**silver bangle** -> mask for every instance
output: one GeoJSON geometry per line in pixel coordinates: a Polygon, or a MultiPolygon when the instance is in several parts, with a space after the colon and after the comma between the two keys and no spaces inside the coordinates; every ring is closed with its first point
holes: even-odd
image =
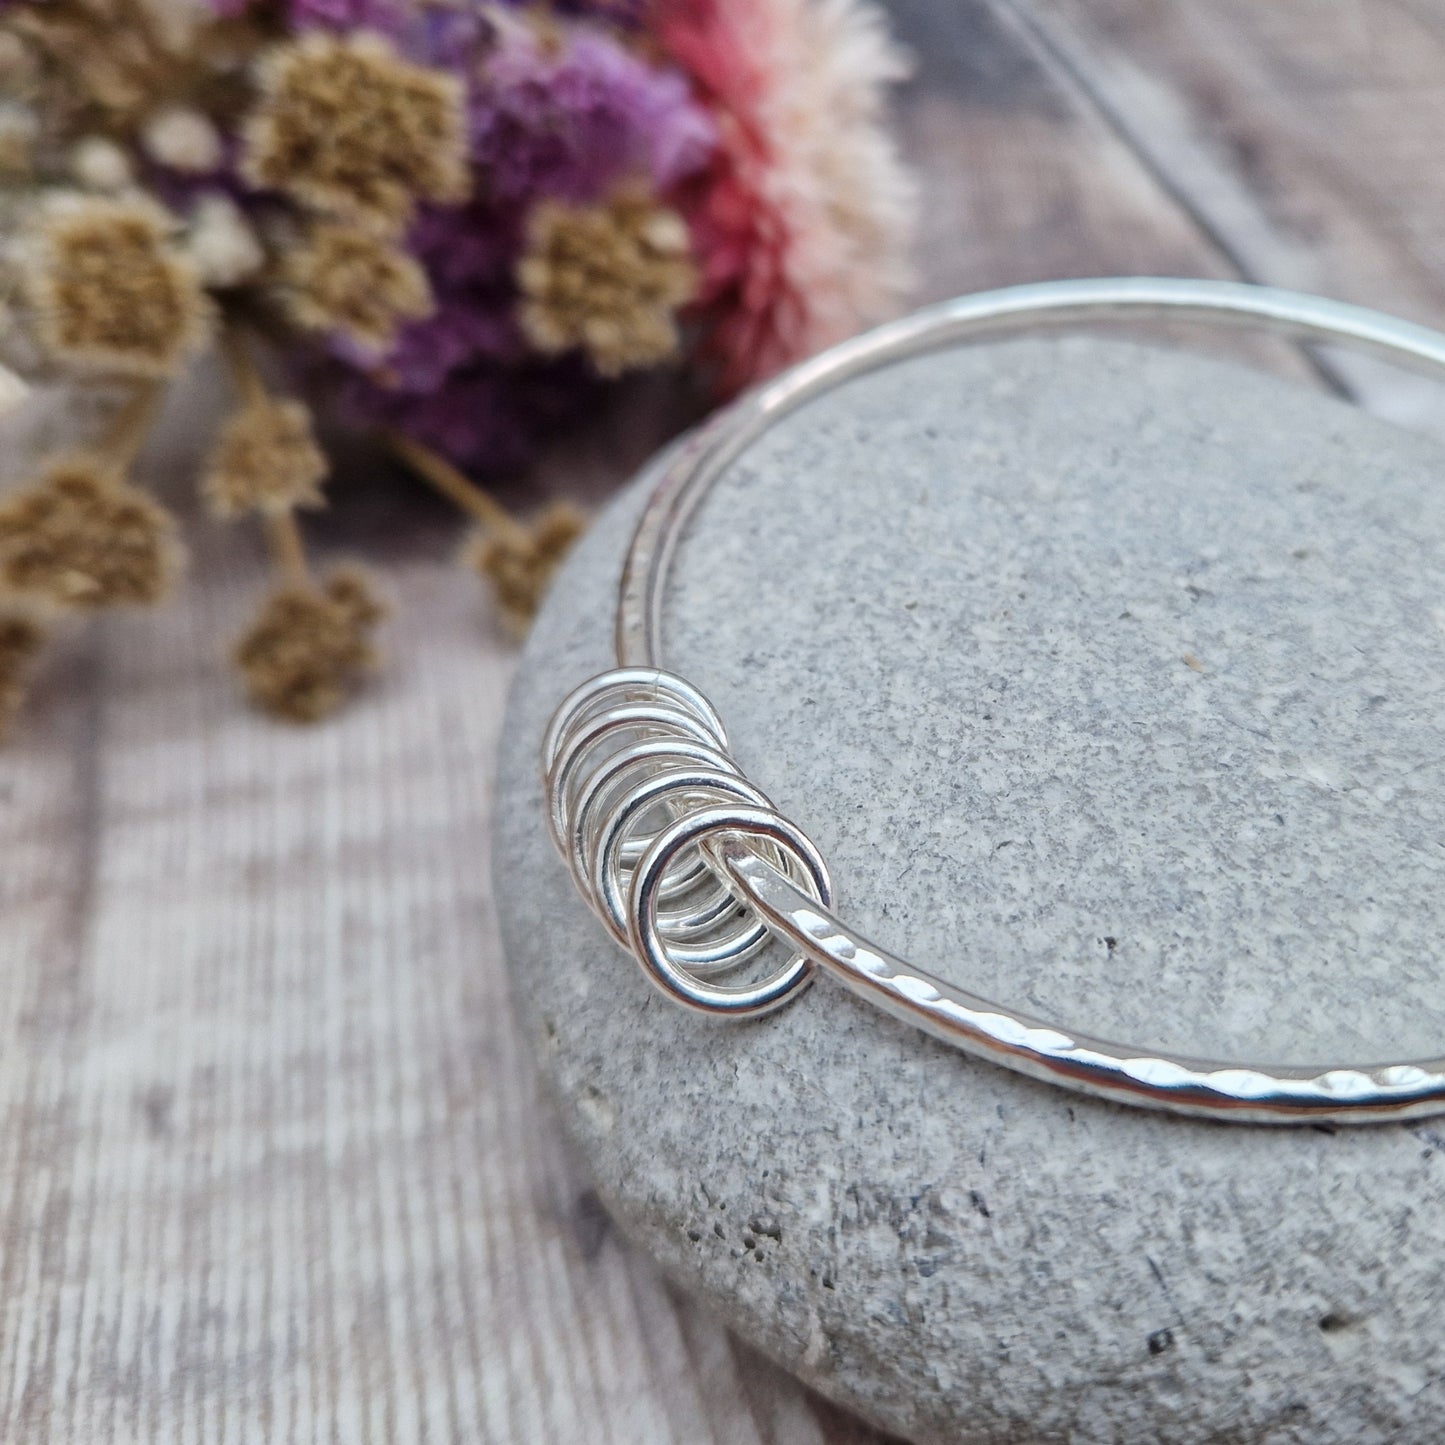
{"type": "Polygon", "coordinates": [[[1445,1059],[1317,1067],[1223,1063],[1129,1048],[1004,1008],[921,970],[860,936],[833,912],[828,869],[814,844],[776,810],[730,757],[721,718],[696,688],[661,668],[661,603],[674,550],[692,510],[733,461],[777,419],[851,378],[903,359],[966,341],[1040,327],[1178,318],[1247,326],[1292,339],[1346,344],[1445,375],[1445,335],[1372,311],[1302,294],[1225,282],[1136,278],[1045,283],[977,294],[934,306],[824,352],[737,401],[678,446],[642,516],[624,566],[617,621],[618,668],[585,682],[561,704],[548,729],[541,752],[552,836],[582,895],[655,985],[680,1005],[734,1019],[766,1013],[796,998],[820,968],[875,1006],[970,1054],[1069,1089],[1121,1102],[1228,1121],[1357,1123],[1416,1117],[1445,1110],[1445,1059]],[[793,949],[789,960],[760,980],[742,984],[716,981],[775,938],[793,949]]]}

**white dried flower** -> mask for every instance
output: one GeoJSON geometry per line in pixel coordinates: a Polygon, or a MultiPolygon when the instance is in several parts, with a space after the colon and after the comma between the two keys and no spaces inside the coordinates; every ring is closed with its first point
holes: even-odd
{"type": "Polygon", "coordinates": [[[227,288],[241,284],[260,270],[265,260],[263,248],[255,232],[235,201],[220,191],[201,196],[192,212],[187,250],[203,285],[209,288],[227,288]]]}
{"type": "Polygon", "coordinates": [[[119,145],[101,136],[89,136],[76,143],[70,155],[70,170],[75,182],[89,190],[106,193],[120,192],[132,183],[133,175],[130,159],[119,145]]]}
{"type": "Polygon", "coordinates": [[[4,365],[0,365],[0,418],[7,416],[31,396],[33,388],[17,373],[4,365]]]}
{"type": "Polygon", "coordinates": [[[222,141],[213,123],[200,112],[188,107],[167,107],[151,117],[143,128],[142,143],[147,155],[159,164],[184,173],[204,174],[216,171],[223,158],[222,141]]]}

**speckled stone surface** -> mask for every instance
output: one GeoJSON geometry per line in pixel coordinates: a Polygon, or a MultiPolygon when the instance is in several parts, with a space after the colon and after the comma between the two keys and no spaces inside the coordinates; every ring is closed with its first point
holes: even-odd
{"type": "MultiPolygon", "coordinates": [[[[1102,1035],[1222,1057],[1312,1061],[1445,1053],[1445,903],[1445,512],[1441,450],[1302,388],[1201,358],[1076,339],[1012,343],[921,360],[854,384],[789,420],[736,465],[688,531],[667,612],[668,663],[710,693],[748,773],[815,838],[831,862],[841,909],[869,934],[981,992],[1102,1035]]],[[[643,493],[634,487],[584,542],[537,623],[513,697],[501,766],[497,888],[519,1016],[600,1192],[628,1232],[743,1333],[826,1393],[906,1436],[962,1442],[1391,1442],[1445,1439],[1445,1123],[1341,1131],[1232,1129],[1090,1102],[948,1051],[821,982],[795,1005],[762,1023],[717,1026],[668,1005],[590,919],[545,840],[534,753],[546,716],[569,686],[606,665],[619,560],[643,493]]]]}

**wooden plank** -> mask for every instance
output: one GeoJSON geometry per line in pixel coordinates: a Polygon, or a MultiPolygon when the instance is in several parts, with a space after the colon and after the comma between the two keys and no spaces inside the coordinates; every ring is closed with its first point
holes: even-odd
{"type": "MultiPolygon", "coordinates": [[[[0,1439],[82,1445],[109,1440],[437,1441],[865,1445],[881,1438],[806,1392],[673,1292],[615,1233],[566,1155],[511,1023],[487,880],[491,762],[511,660],[470,583],[446,563],[456,531],[434,507],[367,485],[320,529],[328,551],[362,550],[381,563],[396,602],[387,672],[347,713],[320,730],[293,733],[246,713],[216,655],[260,587],[256,553],[238,534],[197,527],[194,577],[161,616],[117,619],[78,637],[48,674],[0,765],[0,1182],[0,1439]]],[[[1380,276],[1424,298],[1444,207],[1397,200],[1392,217],[1371,212],[1387,184],[1362,141],[1384,129],[1383,88],[1344,71],[1393,76],[1423,96],[1444,73],[1439,5],[1416,4],[1383,28],[1364,24],[1359,4],[1230,5],[1261,52],[1214,104],[1187,47],[1245,62],[1185,6],[1097,0],[894,0],[899,26],[921,61],[902,114],[907,145],[926,176],[923,297],[1057,275],[1139,272],[1342,276],[1366,254],[1380,276]],[[1290,178],[1310,126],[1330,124],[1341,153],[1323,242],[1307,232],[1311,201],[1290,178]],[[1296,99],[1281,113],[1268,87],[1287,72],[1296,99]]],[[[551,456],[536,483],[599,493],[630,471],[679,412],[667,390],[645,387],[591,441],[551,456]]],[[[1395,177],[1409,168],[1406,142],[1394,142],[1395,177]]],[[[169,466],[186,471],[188,435],[169,466]]]]}
{"type": "MultiPolygon", "coordinates": [[[[982,0],[949,8],[921,0],[892,4],[918,59],[918,72],[901,116],[908,149],[926,180],[919,250],[924,265],[919,299],[930,300],[1010,284],[1077,276],[1156,275],[1248,278],[1239,259],[1101,106],[1094,91],[1040,36],[1028,11],[1003,0],[982,0]]],[[[1213,351],[1290,376],[1317,381],[1316,368],[1295,347],[1246,334],[1215,332],[1205,339],[1213,351]]],[[[1198,346],[1199,331],[1157,324],[1142,331],[1145,338],[1198,346]]]]}
{"type": "MultiPolygon", "coordinates": [[[[1436,0],[1298,0],[1272,6],[1232,0],[1200,7],[1183,0],[998,0],[1042,53],[1069,75],[1126,144],[1225,252],[1245,279],[1336,296],[1437,325],[1445,321],[1445,178],[1434,161],[1445,141],[1445,19],[1436,0]]],[[[1442,388],[1371,360],[1330,353],[1329,365],[1349,389],[1374,410],[1412,425],[1441,430],[1442,388]]]]}
{"type": "Polygon", "coordinates": [[[945,6],[915,0],[891,6],[919,66],[902,117],[908,148],[927,181],[919,251],[924,269],[922,296],[931,299],[1002,285],[1068,276],[1122,274],[1233,275],[1230,263],[1100,116],[1090,97],[1032,43],[1008,9],[985,3],[945,6]]]}

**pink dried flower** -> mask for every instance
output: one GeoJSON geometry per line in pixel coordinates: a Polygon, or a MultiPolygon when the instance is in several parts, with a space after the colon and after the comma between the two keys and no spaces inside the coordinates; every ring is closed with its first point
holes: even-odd
{"type": "Polygon", "coordinates": [[[888,37],[884,15],[866,0],[674,0],[662,19],[663,42],[673,58],[691,74],[698,92],[720,118],[718,147],[690,218],[702,268],[703,311],[712,324],[709,346],[719,366],[718,386],[730,393],[893,313],[911,282],[905,259],[914,206],[913,189],[884,122],[886,88],[906,75],[907,62],[888,37]]]}

